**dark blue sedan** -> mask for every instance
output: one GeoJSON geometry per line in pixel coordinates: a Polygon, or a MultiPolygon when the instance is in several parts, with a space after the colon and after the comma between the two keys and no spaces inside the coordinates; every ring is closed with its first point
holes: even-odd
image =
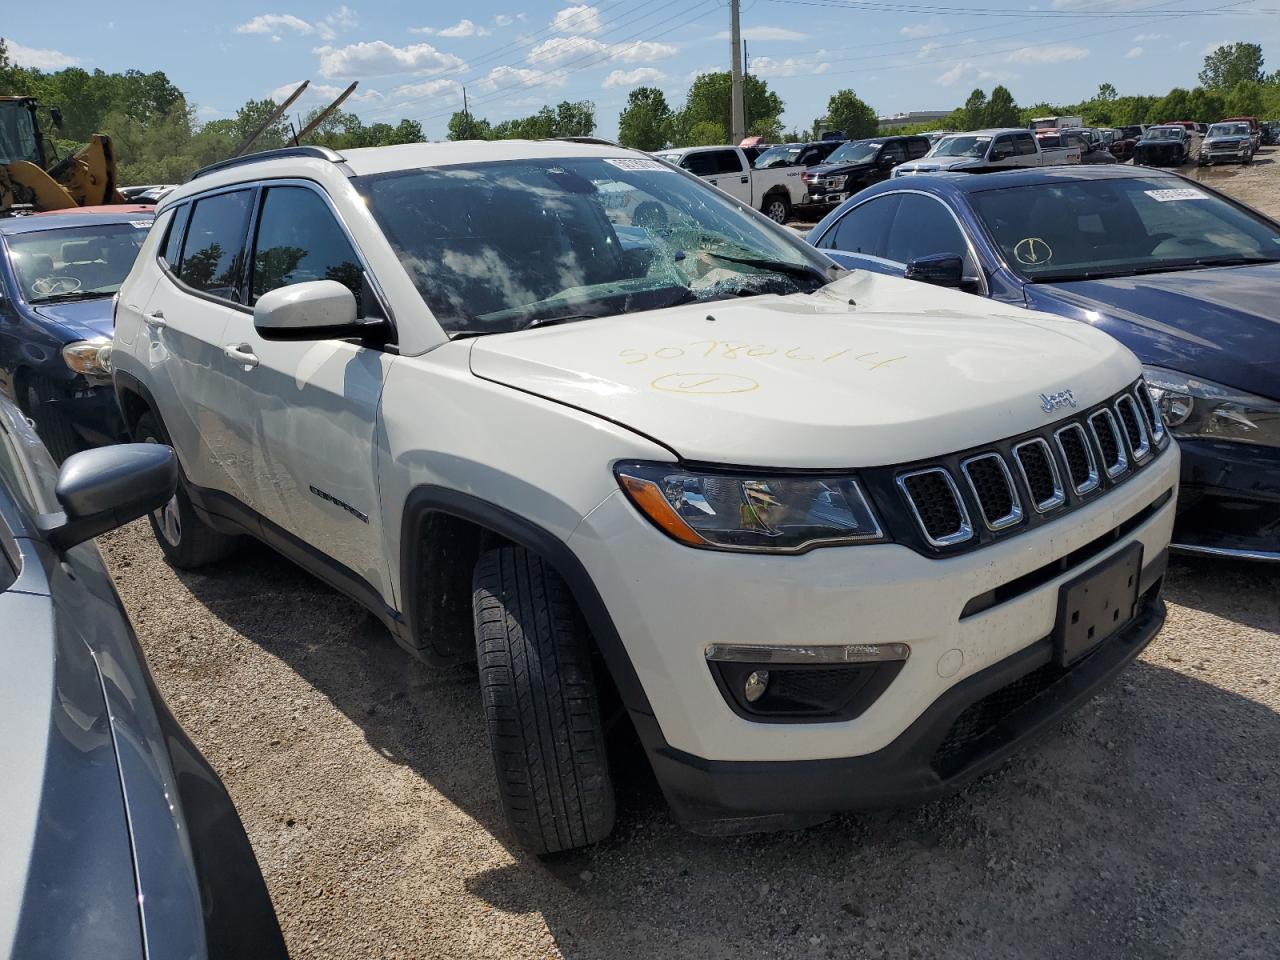
{"type": "Polygon", "coordinates": [[[130,270],[154,218],[151,209],[124,207],[0,219],[0,387],[33,422],[53,457],[59,462],[83,447],[122,440],[123,433],[105,360],[113,331],[113,297],[130,270]]]}
{"type": "Polygon", "coordinates": [[[1280,224],[1214,190],[1170,172],[1142,168],[1072,166],[973,174],[947,173],[896,178],[856,194],[819,223],[807,239],[843,265],[954,286],[976,294],[1093,324],[1132,348],[1146,367],[1146,379],[1183,451],[1183,469],[1175,546],[1198,552],[1280,561],[1280,224]]]}

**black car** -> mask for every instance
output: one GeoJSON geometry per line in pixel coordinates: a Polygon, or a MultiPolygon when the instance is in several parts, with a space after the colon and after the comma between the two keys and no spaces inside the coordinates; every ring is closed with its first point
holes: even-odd
{"type": "Polygon", "coordinates": [[[224,960],[285,958],[285,948],[265,885],[242,825],[223,785],[168,711],[147,669],[141,650],[92,537],[162,507],[173,496],[179,473],[172,449],[156,444],[117,445],[74,454],[59,471],[19,410],[0,398],[0,647],[0,790],[4,843],[0,858],[0,949],[13,958],[198,958],[224,960]]]}
{"type": "Polygon", "coordinates": [[[808,238],[843,266],[940,282],[1005,303],[1084,322],[1113,336],[1137,354],[1165,425],[1179,441],[1183,464],[1173,545],[1191,552],[1280,561],[1280,245],[1280,224],[1217,191],[1168,171],[1117,165],[1088,167],[1075,165],[974,174],[942,173],[894,179],[867,190],[822,220],[808,238]]]}
{"type": "Polygon", "coordinates": [[[1133,154],[1133,163],[1148,166],[1179,166],[1187,162],[1191,156],[1191,142],[1186,128],[1179,125],[1162,125],[1148,128],[1141,139],[1135,144],[1133,154]]]}
{"type": "Polygon", "coordinates": [[[895,167],[904,162],[924,157],[931,148],[930,140],[924,136],[892,136],[846,142],[833,152],[822,165],[813,168],[801,176],[808,186],[805,202],[809,208],[828,208],[840,203],[863,188],[887,179],[895,167]]]}
{"type": "Polygon", "coordinates": [[[780,167],[811,167],[821,164],[841,145],[842,141],[830,140],[807,143],[789,143],[772,146],[766,149],[753,159],[752,165],[754,169],[772,169],[780,167]]]}

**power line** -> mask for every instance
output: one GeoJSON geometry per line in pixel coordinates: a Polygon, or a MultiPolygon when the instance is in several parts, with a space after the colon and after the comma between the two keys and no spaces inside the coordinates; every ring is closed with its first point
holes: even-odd
{"type": "MultiPolygon", "coordinates": [[[[1134,20],[1149,19],[1153,14],[1141,11],[1011,10],[996,8],[965,8],[903,3],[879,3],[868,0],[769,0],[770,3],[877,12],[909,13],[916,15],[974,17],[1055,19],[1117,19],[1134,20]]],[[[1161,19],[1174,19],[1186,15],[1209,16],[1226,16],[1246,14],[1280,14],[1280,8],[1251,8],[1245,11],[1228,11],[1220,8],[1180,11],[1156,11],[1154,15],[1161,19]]]]}

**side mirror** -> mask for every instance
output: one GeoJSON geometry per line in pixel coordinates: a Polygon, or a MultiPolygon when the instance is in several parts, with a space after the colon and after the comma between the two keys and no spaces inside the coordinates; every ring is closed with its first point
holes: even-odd
{"type": "Polygon", "coordinates": [[[1009,151],[1001,149],[1002,150],[992,150],[988,158],[989,162],[1000,162],[1006,160],[1012,155],[1009,151]]]}
{"type": "Polygon", "coordinates": [[[334,280],[319,280],[294,284],[272,290],[258,299],[253,311],[255,331],[265,340],[318,340],[363,337],[387,329],[384,320],[359,321],[356,300],[349,288],[334,280]]]}
{"type": "Polygon", "coordinates": [[[55,548],[62,551],[129,522],[161,507],[174,495],[178,480],[178,463],[171,447],[159,444],[135,443],[93,449],[74,454],[63,463],[53,492],[64,512],[41,516],[39,525],[55,548]]]}
{"type": "Polygon", "coordinates": [[[904,275],[906,279],[952,288],[960,288],[964,282],[962,257],[952,254],[939,254],[915,258],[907,264],[904,275]]]}
{"type": "Polygon", "coordinates": [[[896,161],[892,156],[886,155],[880,155],[877,160],[877,167],[880,169],[890,169],[896,165],[896,161]]]}

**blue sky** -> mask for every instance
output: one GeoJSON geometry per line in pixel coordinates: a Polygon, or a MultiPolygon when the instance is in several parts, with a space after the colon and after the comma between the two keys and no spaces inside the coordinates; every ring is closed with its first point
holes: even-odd
{"type": "MultiPolygon", "coordinates": [[[[660,86],[677,107],[694,74],[727,67],[730,55],[727,0],[472,0],[466,3],[351,2],[346,6],[313,1],[233,0],[204,5],[115,0],[109,5],[64,2],[53,17],[37,4],[11,4],[3,28],[12,55],[19,63],[51,69],[73,64],[88,68],[162,70],[189,96],[204,120],[225,116],[249,98],[261,98],[311,79],[303,110],[333,96],[352,80],[361,82],[348,106],[366,121],[420,119],[429,137],[440,138],[465,86],[474,113],[495,121],[531,113],[544,103],[591,98],[598,106],[599,134],[613,136],[628,90],[640,83],[660,86]]],[[[1033,4],[991,0],[742,0],[742,21],[752,72],[765,77],[786,102],[785,125],[807,127],[836,88],[851,87],[882,114],[957,107],[973,87],[1005,83],[1020,103],[1079,100],[1108,80],[1123,92],[1164,93],[1173,85],[1193,86],[1204,52],[1222,42],[1248,39],[1280,54],[1280,8],[1264,0],[1045,0],[1033,4]]]]}

